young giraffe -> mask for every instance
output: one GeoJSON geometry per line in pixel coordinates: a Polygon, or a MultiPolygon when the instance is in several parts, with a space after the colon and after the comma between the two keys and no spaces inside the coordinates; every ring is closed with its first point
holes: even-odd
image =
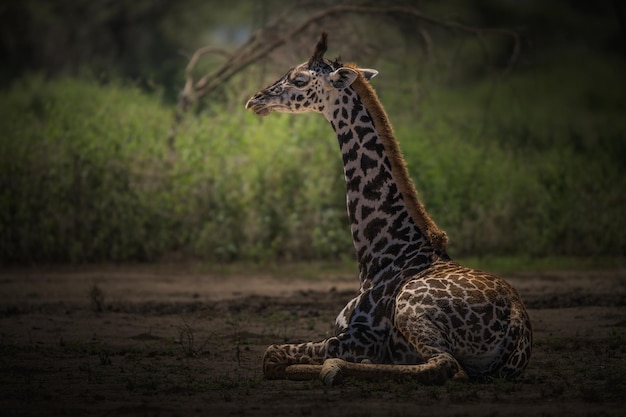
{"type": "Polygon", "coordinates": [[[499,277],[462,266],[452,260],[446,253],[447,236],[433,222],[418,199],[385,112],[368,80],[377,75],[376,71],[324,59],[327,35],[323,33],[309,61],[293,68],[272,85],[256,94],[247,103],[245,107],[260,115],[268,115],[272,110],[289,113],[320,112],[327,118],[337,135],[343,157],[349,219],[359,265],[360,287],[358,295],[348,303],[337,317],[335,335],[319,342],[273,345],[266,350],[263,361],[264,374],[269,379],[313,379],[319,377],[329,386],[348,376],[371,378],[413,378],[423,383],[440,384],[451,378],[462,380],[492,376],[516,377],[525,369],[531,354],[532,332],[528,314],[515,289],[499,277]]]}

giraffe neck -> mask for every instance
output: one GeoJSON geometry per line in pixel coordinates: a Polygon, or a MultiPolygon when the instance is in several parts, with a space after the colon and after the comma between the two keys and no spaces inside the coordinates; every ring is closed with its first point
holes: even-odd
{"type": "Polygon", "coordinates": [[[347,202],[352,234],[359,264],[362,284],[365,279],[373,280],[402,263],[426,267],[432,262],[434,255],[446,257],[445,246],[447,240],[444,232],[438,229],[419,201],[385,113],[374,91],[361,74],[351,87],[340,91],[334,101],[334,105],[327,108],[324,114],[331,124],[337,135],[343,159],[347,191],[347,202]]]}

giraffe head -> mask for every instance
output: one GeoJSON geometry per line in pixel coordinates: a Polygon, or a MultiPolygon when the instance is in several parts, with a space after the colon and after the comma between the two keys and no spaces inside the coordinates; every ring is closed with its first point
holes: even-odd
{"type": "Polygon", "coordinates": [[[266,115],[273,111],[291,113],[314,112],[323,113],[329,106],[329,102],[338,95],[339,91],[349,87],[356,79],[360,71],[368,81],[379,72],[371,69],[356,69],[352,67],[344,66],[337,60],[333,61],[323,58],[327,48],[327,34],[323,31],[313,53],[309,60],[291,69],[283,76],[271,85],[254,95],[246,104],[246,109],[250,109],[259,115],[266,115]]]}

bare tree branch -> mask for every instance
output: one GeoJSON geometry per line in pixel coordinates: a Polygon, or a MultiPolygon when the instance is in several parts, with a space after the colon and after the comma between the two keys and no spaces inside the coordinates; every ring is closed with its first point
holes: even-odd
{"type": "MultiPolygon", "coordinates": [[[[424,13],[415,8],[395,6],[385,7],[377,7],[353,5],[339,5],[328,7],[313,14],[299,24],[291,27],[286,31],[280,28],[289,27],[287,23],[296,13],[296,8],[290,8],[264,27],[256,31],[247,41],[231,54],[227,54],[217,48],[208,47],[202,48],[195,52],[187,65],[185,73],[186,81],[185,86],[180,96],[176,119],[177,124],[189,106],[214,92],[235,75],[293,39],[297,39],[300,34],[314,24],[319,22],[328,17],[349,14],[380,14],[410,16],[424,23],[475,36],[485,51],[483,36],[487,35],[504,36],[513,40],[513,48],[508,60],[507,70],[513,66],[519,57],[521,46],[521,37],[519,33],[513,30],[504,28],[480,28],[467,25],[454,21],[439,19],[424,13]],[[192,73],[200,58],[209,53],[219,53],[229,58],[218,68],[212,72],[194,81],[192,73]]],[[[425,29],[420,28],[420,35],[423,41],[427,54],[432,54],[432,40],[425,29]]],[[[173,135],[169,144],[173,147],[173,135]]],[[[175,136],[175,128],[171,133],[175,136]]]]}
{"type": "MultiPolygon", "coordinates": [[[[275,33],[287,14],[282,15],[272,23],[256,32],[245,44],[241,46],[221,68],[203,77],[194,84],[195,90],[195,96],[199,99],[215,90],[219,85],[247,67],[299,35],[311,25],[329,16],[353,13],[354,14],[399,14],[412,16],[427,23],[457,31],[473,35],[482,43],[482,35],[497,35],[511,37],[514,41],[514,47],[509,59],[509,65],[513,65],[519,56],[521,45],[519,33],[513,30],[497,28],[478,28],[453,21],[443,20],[427,15],[416,9],[404,7],[377,7],[341,5],[327,8],[313,15],[286,34],[268,43],[263,41],[268,38],[267,33],[275,33]]],[[[423,38],[428,46],[433,45],[427,35],[423,38]]],[[[193,66],[191,61],[188,69],[193,66]]]]}
{"type": "Polygon", "coordinates": [[[418,33],[422,41],[425,52],[427,58],[431,58],[433,55],[433,43],[429,33],[423,27],[419,27],[418,29],[418,33]]]}
{"type": "Polygon", "coordinates": [[[207,54],[219,54],[230,58],[230,54],[225,50],[221,48],[207,46],[197,50],[192,56],[185,70],[185,76],[186,82],[180,97],[191,98],[195,97],[195,90],[202,88],[202,83],[196,82],[194,86],[193,71],[199,60],[203,56],[207,54]]]}

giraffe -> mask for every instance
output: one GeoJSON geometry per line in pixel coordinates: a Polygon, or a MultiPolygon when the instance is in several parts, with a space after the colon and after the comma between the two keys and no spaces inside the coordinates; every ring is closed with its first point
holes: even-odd
{"type": "Polygon", "coordinates": [[[334,335],[322,341],[290,344],[275,344],[268,347],[262,360],[265,378],[301,380],[320,378],[328,387],[340,383],[344,377],[401,379],[412,378],[423,384],[441,384],[450,379],[461,380],[519,376],[528,364],[532,347],[531,324],[524,305],[515,289],[501,277],[457,264],[447,253],[447,236],[433,221],[419,200],[386,114],[369,80],[377,75],[377,71],[326,59],[327,34],[323,32],[309,61],[294,67],[274,83],[251,97],[245,107],[260,115],[266,115],[273,111],[292,113],[321,112],[330,123],[337,136],[343,160],[347,194],[348,215],[359,268],[360,290],[336,317],[334,335]]]}

